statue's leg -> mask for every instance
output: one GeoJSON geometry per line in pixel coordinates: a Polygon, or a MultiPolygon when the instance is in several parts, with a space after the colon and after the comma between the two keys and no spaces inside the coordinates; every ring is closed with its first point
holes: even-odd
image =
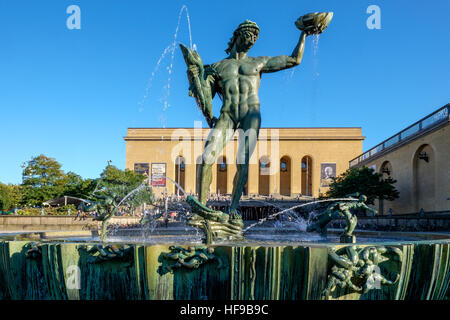
{"type": "Polygon", "coordinates": [[[237,156],[237,171],[233,181],[232,202],[230,208],[230,213],[236,213],[237,208],[246,183],[248,179],[248,171],[250,158],[256,146],[258,136],[260,127],[261,118],[259,110],[254,109],[250,111],[242,122],[240,127],[244,132],[240,132],[239,140],[239,144],[237,156]],[[243,136],[240,135],[243,133],[243,136]]]}
{"type": "Polygon", "coordinates": [[[351,235],[351,231],[350,233],[351,227],[351,221],[352,215],[349,210],[345,210],[341,213],[343,213],[346,224],[346,226],[344,228],[344,234],[347,235],[351,235]]]}
{"type": "Polygon", "coordinates": [[[355,215],[354,215],[348,210],[347,210],[343,213],[345,214],[346,226],[344,229],[344,234],[348,236],[350,236],[352,235],[357,223],[357,219],[355,215]]]}
{"type": "Polygon", "coordinates": [[[202,204],[206,205],[209,194],[210,185],[212,180],[212,166],[215,162],[218,155],[223,149],[228,141],[232,138],[234,130],[234,124],[230,117],[226,113],[222,113],[215,126],[211,131],[207,139],[202,157],[202,163],[200,164],[199,189],[199,199],[202,204]]]}

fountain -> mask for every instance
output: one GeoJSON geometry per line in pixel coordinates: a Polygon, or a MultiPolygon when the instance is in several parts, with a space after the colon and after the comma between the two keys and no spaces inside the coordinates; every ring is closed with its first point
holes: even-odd
{"type": "MultiPolygon", "coordinates": [[[[201,191],[198,199],[188,194],[175,182],[184,195],[191,211],[182,232],[168,228],[163,232],[153,226],[148,236],[131,238],[117,231],[113,237],[107,237],[107,222],[120,206],[147,185],[147,181],[124,197],[106,191],[93,206],[102,211],[101,238],[53,235],[49,232],[3,236],[0,241],[0,299],[62,299],[77,300],[104,299],[265,300],[369,299],[373,300],[432,299],[443,299],[447,297],[450,280],[450,242],[448,234],[437,234],[382,232],[373,233],[358,231],[355,209],[367,207],[363,195],[350,195],[345,198],[313,201],[278,211],[265,219],[252,223],[243,220],[239,212],[239,201],[246,181],[248,164],[259,129],[260,109],[254,106],[248,113],[250,118],[241,119],[230,109],[224,108],[219,119],[212,115],[211,100],[218,81],[227,88],[234,80],[225,78],[239,69],[243,74],[234,81],[245,81],[248,90],[256,90],[250,85],[259,82],[259,72],[271,72],[295,66],[301,62],[306,36],[322,33],[331,21],[332,13],[312,13],[299,18],[294,25],[303,32],[292,55],[273,60],[268,59],[254,65],[246,54],[260,33],[257,24],[247,20],[238,27],[229,43],[229,58],[212,65],[204,65],[195,49],[180,46],[189,70],[190,95],[194,97],[213,132],[221,132],[239,122],[243,123],[243,129],[254,130],[256,135],[247,139],[244,153],[238,157],[238,172],[235,180],[229,212],[211,209],[207,206],[208,192],[211,181],[211,164],[222,146],[219,141],[227,136],[212,134],[205,147],[200,178],[201,191]],[[308,231],[286,230],[278,223],[276,229],[263,227],[268,218],[278,218],[287,214],[298,218],[308,231]],[[329,206],[310,221],[302,220],[294,210],[330,201],[329,206]],[[342,234],[336,230],[326,230],[331,220],[345,218],[346,225],[342,234]],[[254,74],[251,67],[262,68],[254,74]]],[[[219,89],[225,103],[230,96],[219,89]]]]}

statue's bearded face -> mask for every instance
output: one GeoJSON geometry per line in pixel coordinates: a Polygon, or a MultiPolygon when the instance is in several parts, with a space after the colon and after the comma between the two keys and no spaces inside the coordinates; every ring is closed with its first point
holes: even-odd
{"type": "Polygon", "coordinates": [[[256,41],[257,37],[257,35],[252,32],[248,30],[243,30],[239,32],[239,33],[236,40],[236,48],[238,52],[246,52],[253,46],[256,41]]]}

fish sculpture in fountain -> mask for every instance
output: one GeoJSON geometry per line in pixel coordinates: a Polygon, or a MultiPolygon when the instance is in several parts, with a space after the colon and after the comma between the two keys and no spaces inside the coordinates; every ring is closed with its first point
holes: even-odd
{"type": "Polygon", "coordinates": [[[168,248],[172,251],[168,253],[161,253],[159,260],[162,264],[158,269],[160,274],[164,274],[175,271],[177,269],[183,268],[188,269],[197,269],[201,266],[208,262],[217,261],[217,269],[225,268],[225,266],[220,256],[216,255],[214,248],[205,246],[190,246],[187,248],[176,246],[171,246],[168,248]]]}
{"type": "Polygon", "coordinates": [[[340,237],[340,243],[355,243],[356,239],[353,232],[357,224],[357,219],[356,212],[361,209],[368,210],[377,213],[375,209],[368,207],[365,203],[368,198],[364,195],[359,195],[359,193],[355,193],[348,196],[359,196],[359,199],[348,198],[354,200],[353,202],[343,201],[331,204],[324,212],[319,215],[311,225],[307,227],[307,232],[317,231],[319,233],[323,235],[327,235],[327,225],[334,219],[344,218],[346,225],[343,232],[340,237]]]}

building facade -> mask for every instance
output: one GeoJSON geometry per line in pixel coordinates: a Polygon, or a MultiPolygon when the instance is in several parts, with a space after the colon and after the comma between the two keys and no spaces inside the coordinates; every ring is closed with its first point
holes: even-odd
{"type": "Polygon", "coordinates": [[[450,103],[413,124],[354,159],[350,161],[350,167],[371,167],[386,177],[390,177],[397,181],[395,185],[400,194],[400,198],[393,201],[376,201],[375,208],[381,213],[387,214],[392,208],[392,214],[400,214],[419,213],[422,208],[425,213],[450,211],[450,119],[449,115],[450,103]]]}
{"type": "MultiPolygon", "coordinates": [[[[299,195],[316,197],[327,191],[331,178],[340,174],[349,168],[349,161],[362,153],[363,138],[361,128],[261,128],[255,151],[250,159],[249,176],[244,195],[256,195],[294,197],[299,195]]],[[[165,191],[171,194],[181,193],[170,180],[177,182],[188,193],[197,193],[198,187],[196,183],[204,145],[210,130],[202,128],[129,128],[126,137],[126,168],[151,176],[152,185],[155,193],[160,194],[165,191]]],[[[210,194],[231,194],[233,186],[233,179],[236,172],[236,157],[241,133],[236,132],[217,159],[213,167],[213,175],[210,194]]]]}

